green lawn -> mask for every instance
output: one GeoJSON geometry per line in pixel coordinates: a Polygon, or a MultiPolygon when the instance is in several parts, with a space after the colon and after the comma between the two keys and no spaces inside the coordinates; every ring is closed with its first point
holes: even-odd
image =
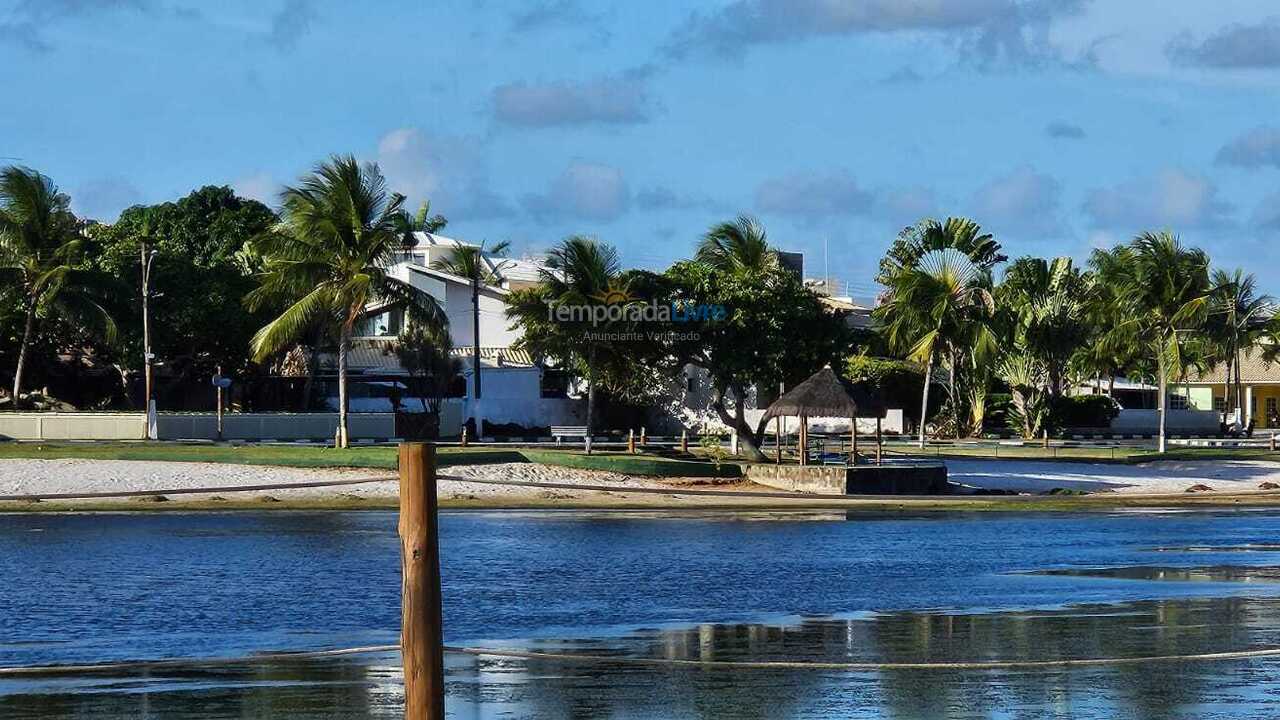
{"type": "MultiPolygon", "coordinates": [[[[360,447],[343,450],[310,446],[240,446],[166,443],[0,443],[0,459],[13,458],[136,460],[203,462],[319,468],[365,468],[395,470],[397,463],[397,450],[393,447],[360,447]]],[[[517,462],[531,462],[568,467],[613,471],[626,474],[675,477],[736,477],[742,473],[736,464],[723,464],[718,470],[712,463],[644,455],[635,456],[623,453],[598,453],[588,456],[580,452],[544,449],[461,448],[446,447],[438,449],[439,466],[517,462]]]]}
{"type": "Polygon", "coordinates": [[[1280,461],[1280,452],[1274,453],[1265,448],[1233,448],[1175,447],[1162,455],[1152,449],[1129,447],[1044,447],[1035,445],[979,446],[931,446],[923,449],[910,445],[895,445],[886,449],[886,453],[922,457],[1045,460],[1116,463],[1134,463],[1160,461],[1240,459],[1280,461]]]}

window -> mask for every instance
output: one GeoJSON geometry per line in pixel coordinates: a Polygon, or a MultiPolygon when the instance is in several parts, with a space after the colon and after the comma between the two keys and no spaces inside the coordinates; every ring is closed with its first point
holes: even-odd
{"type": "Polygon", "coordinates": [[[1189,408],[1188,396],[1174,393],[1169,395],[1169,408],[1173,410],[1185,410],[1189,408]]]}
{"type": "Polygon", "coordinates": [[[395,337],[399,335],[403,325],[404,311],[398,308],[366,317],[358,322],[355,329],[355,336],[360,337],[395,337]]]}
{"type": "Polygon", "coordinates": [[[1215,411],[1221,413],[1226,411],[1226,400],[1224,396],[1215,396],[1213,400],[1213,406],[1215,411]]]}
{"type": "Polygon", "coordinates": [[[1278,414],[1277,409],[1278,397],[1267,397],[1265,406],[1266,408],[1266,414],[1269,425],[1273,423],[1278,414]]]}

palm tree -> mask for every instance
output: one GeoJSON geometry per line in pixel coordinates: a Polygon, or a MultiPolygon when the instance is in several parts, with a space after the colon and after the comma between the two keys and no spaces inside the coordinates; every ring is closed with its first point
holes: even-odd
{"type": "Polygon", "coordinates": [[[294,343],[318,322],[330,323],[338,340],[339,423],[337,443],[341,448],[349,445],[348,428],[347,358],[354,324],[371,304],[394,304],[403,307],[411,320],[426,325],[447,325],[447,320],[434,298],[387,274],[390,266],[396,262],[403,238],[399,230],[404,197],[388,191],[383,176],[375,164],[360,165],[352,156],[334,156],[292,187],[286,187],[281,194],[281,223],[255,241],[265,263],[259,286],[245,297],[246,304],[253,310],[285,297],[289,307],[255,334],[251,344],[256,359],[260,361],[294,343]]]}
{"type": "Polygon", "coordinates": [[[402,236],[403,246],[409,249],[415,246],[417,242],[416,233],[421,232],[431,234],[435,234],[447,226],[448,220],[442,214],[430,215],[430,201],[426,200],[421,205],[416,214],[412,215],[405,211],[397,217],[398,229],[402,236]]]}
{"type": "MultiPolygon", "coordinates": [[[[540,275],[550,301],[560,305],[584,305],[597,302],[617,288],[621,272],[620,260],[616,248],[592,238],[581,236],[569,236],[549,252],[540,275]]],[[[601,342],[591,339],[592,333],[586,333],[585,353],[580,355],[584,363],[587,382],[587,395],[586,432],[589,439],[594,429],[594,413],[598,368],[598,358],[601,342]]],[[[590,442],[588,438],[587,451],[590,452],[590,442]]]]}
{"type": "Polygon", "coordinates": [[[101,331],[109,341],[115,339],[116,323],[104,306],[109,284],[102,276],[78,266],[85,248],[84,225],[69,209],[70,198],[58,190],[51,179],[30,168],[10,166],[0,170],[0,284],[17,290],[25,320],[12,386],[13,407],[18,407],[29,346],[37,336],[38,319],[59,315],[75,320],[83,326],[101,331]]]}
{"type": "Polygon", "coordinates": [[[741,215],[734,220],[713,225],[704,235],[697,250],[695,259],[722,271],[733,272],[748,270],[757,271],[765,269],[777,263],[777,253],[769,246],[765,229],[756,219],[746,215],[741,215]]]}
{"type": "Polygon", "coordinates": [[[1167,231],[1157,233],[1143,232],[1126,245],[1107,250],[1096,250],[1090,260],[1101,282],[1107,284],[1118,301],[1119,315],[1108,332],[1126,342],[1134,340],[1155,360],[1158,389],[1159,452],[1166,450],[1167,383],[1170,377],[1181,376],[1185,363],[1182,335],[1203,328],[1210,300],[1210,290],[1207,255],[1201,249],[1184,247],[1176,236],[1167,231]]]}
{"type": "MultiPolygon", "coordinates": [[[[487,257],[483,243],[479,246],[465,245],[458,243],[446,257],[436,260],[431,264],[431,268],[466,279],[471,286],[473,323],[472,363],[473,367],[473,399],[476,405],[471,409],[475,418],[477,436],[483,433],[482,420],[479,414],[479,402],[482,397],[480,347],[480,297],[482,288],[500,284],[502,271],[509,263],[504,260],[496,263],[487,257]]],[[[487,254],[491,256],[503,256],[509,248],[509,242],[503,241],[492,247],[487,254]]]]}
{"type": "Polygon", "coordinates": [[[1255,277],[1238,269],[1229,273],[1223,270],[1214,270],[1211,279],[1211,304],[1206,331],[1215,357],[1225,367],[1223,422],[1229,411],[1242,410],[1242,388],[1240,366],[1243,354],[1252,351],[1268,333],[1268,323],[1275,314],[1274,300],[1270,296],[1258,294],[1255,277]],[[1234,396],[1232,391],[1234,370],[1234,396]]]}
{"type": "Polygon", "coordinates": [[[957,376],[962,362],[976,366],[995,354],[996,343],[992,323],[995,307],[992,291],[992,268],[1005,259],[997,242],[974,222],[963,218],[950,218],[944,223],[929,219],[902,231],[882,261],[878,281],[887,288],[886,298],[874,311],[890,346],[925,366],[918,440],[922,448],[926,441],[926,421],[930,381],[935,363],[943,359],[949,366],[948,389],[959,427],[957,376]]]}
{"type": "Polygon", "coordinates": [[[1023,257],[1014,261],[1006,271],[1003,283],[997,288],[998,304],[1012,315],[1012,343],[1037,360],[1044,369],[1049,393],[1052,398],[1061,397],[1065,389],[1067,371],[1072,357],[1087,339],[1090,328],[1087,317],[1093,282],[1092,275],[1075,267],[1071,258],[1060,257],[1050,261],[1034,257],[1023,257]]]}

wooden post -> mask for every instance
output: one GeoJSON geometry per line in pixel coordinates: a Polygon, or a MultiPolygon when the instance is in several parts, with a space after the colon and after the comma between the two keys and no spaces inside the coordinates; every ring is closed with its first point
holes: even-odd
{"type": "Polygon", "coordinates": [[[808,464],[808,434],[807,417],[801,414],[800,419],[799,438],[800,442],[799,455],[799,463],[802,467],[808,464]]]}
{"type": "Polygon", "coordinates": [[[1049,448],[1049,436],[1047,428],[1043,430],[1043,438],[1042,443],[1044,448],[1049,448]]]}
{"type": "Polygon", "coordinates": [[[444,720],[444,704],[442,606],[438,538],[438,524],[435,446],[423,443],[402,443],[399,448],[400,508],[398,531],[401,539],[402,561],[402,624],[401,647],[404,672],[406,720],[444,720]]]}
{"type": "Polygon", "coordinates": [[[636,445],[634,429],[629,429],[628,436],[627,446],[629,454],[636,454],[636,445]]]}
{"type": "Polygon", "coordinates": [[[876,464],[878,465],[882,464],[882,441],[881,418],[877,415],[876,422],[876,464]]]}
{"type": "Polygon", "coordinates": [[[687,429],[682,429],[681,440],[681,452],[687,455],[688,451],[688,444],[687,429]]]}
{"type": "Polygon", "coordinates": [[[1277,449],[1276,434],[1273,432],[1270,436],[1269,443],[1270,449],[1273,453],[1277,449]]]}
{"type": "Polygon", "coordinates": [[[782,449],[783,437],[781,427],[781,416],[775,418],[775,437],[776,441],[775,446],[775,456],[776,464],[782,464],[782,449]]]}
{"type": "Polygon", "coordinates": [[[857,431],[856,416],[851,419],[851,464],[856,466],[858,462],[858,436],[857,431]]]}
{"type": "Polygon", "coordinates": [[[640,433],[640,438],[639,443],[641,447],[645,447],[647,444],[647,427],[642,426],[640,433]]]}
{"type": "Polygon", "coordinates": [[[467,428],[464,423],[461,430],[461,434],[460,443],[461,447],[467,447],[468,441],[468,437],[467,428]]]}

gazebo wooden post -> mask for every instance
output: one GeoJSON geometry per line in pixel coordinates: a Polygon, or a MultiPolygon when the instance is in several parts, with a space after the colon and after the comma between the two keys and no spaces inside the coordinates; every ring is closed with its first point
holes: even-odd
{"type": "Polygon", "coordinates": [[[808,433],[807,416],[803,415],[799,416],[800,422],[799,437],[800,441],[799,456],[799,464],[805,467],[808,463],[808,433]]]}
{"type": "Polygon", "coordinates": [[[781,416],[775,418],[775,440],[776,438],[775,448],[776,464],[782,464],[782,445],[783,439],[781,427],[781,416]]]}
{"type": "Polygon", "coordinates": [[[876,418],[876,464],[879,465],[882,463],[882,442],[881,419],[878,415],[876,418]]]}
{"type": "Polygon", "coordinates": [[[857,417],[851,417],[851,464],[856,466],[858,461],[857,457],[858,451],[857,417]]]}

